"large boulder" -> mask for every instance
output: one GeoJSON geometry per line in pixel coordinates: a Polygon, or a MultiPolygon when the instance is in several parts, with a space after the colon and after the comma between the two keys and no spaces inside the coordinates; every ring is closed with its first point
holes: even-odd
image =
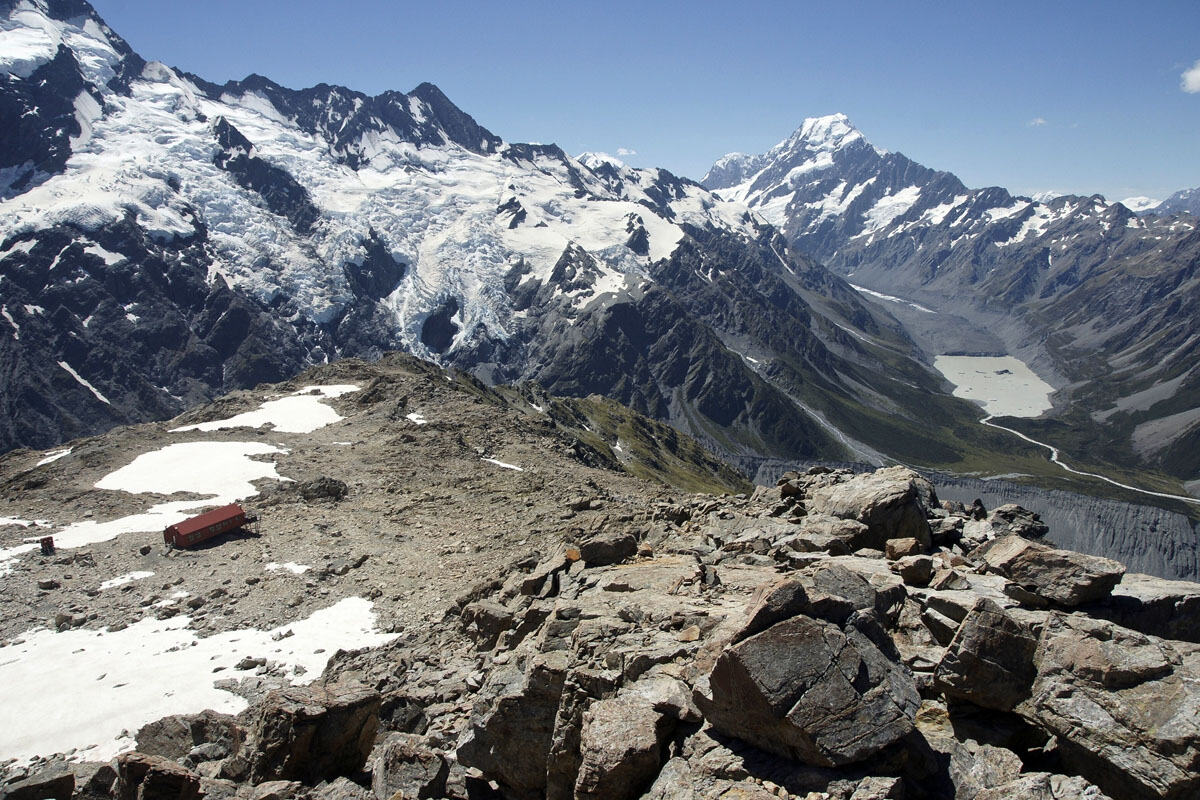
{"type": "Polygon", "coordinates": [[[0,798],[8,800],[70,800],[76,788],[76,777],[70,769],[58,768],[45,771],[12,783],[0,785],[0,798]]]}
{"type": "Polygon", "coordinates": [[[1057,739],[1060,756],[1071,771],[1082,775],[1114,797],[1163,798],[1177,800],[1200,797],[1200,654],[1192,646],[1181,646],[1084,616],[1053,613],[1047,616],[1036,655],[1037,673],[1030,696],[1017,707],[1016,712],[1057,739]]]}
{"type": "Polygon", "coordinates": [[[776,754],[817,766],[840,766],[864,760],[909,733],[920,700],[912,676],[903,666],[890,659],[851,620],[844,631],[831,623],[799,615],[778,623],[722,651],[709,675],[697,683],[694,699],[709,722],[719,731],[776,754]]]}
{"type": "Polygon", "coordinates": [[[251,757],[250,776],[254,783],[275,780],[298,780],[309,784],[355,773],[362,768],[371,751],[378,728],[381,697],[377,691],[360,686],[336,685],[287,688],[270,692],[256,710],[251,727],[255,740],[255,750],[251,757]]]}
{"type": "Polygon", "coordinates": [[[1124,566],[1110,559],[1052,548],[1016,535],[1010,535],[990,542],[972,552],[972,557],[984,560],[988,567],[1037,597],[1062,606],[1074,607],[1107,597],[1126,571],[1124,566]]]}
{"type": "Polygon", "coordinates": [[[1031,625],[1006,611],[993,601],[985,598],[979,600],[959,626],[935,671],[935,679],[939,688],[947,697],[968,701],[985,708],[1008,712],[1028,696],[1035,676],[1034,657],[1038,644],[1037,632],[1031,625]]]}
{"type": "Polygon", "coordinates": [[[975,800],[1011,800],[1016,797],[1025,800],[1111,800],[1097,786],[1078,776],[1067,776],[1039,772],[1023,774],[1010,782],[984,789],[973,796],[975,800]]]}
{"type": "Polygon", "coordinates": [[[534,655],[524,671],[513,669],[494,672],[483,692],[493,700],[480,703],[472,717],[469,729],[457,747],[457,759],[462,766],[478,768],[490,779],[501,783],[512,797],[537,797],[545,792],[547,762],[566,676],[569,654],[562,649],[534,655]]]}
{"type": "Polygon", "coordinates": [[[117,800],[198,800],[201,796],[201,776],[165,758],[129,751],[117,757],[117,786],[115,794],[117,800]]]}
{"type": "Polygon", "coordinates": [[[633,694],[626,694],[596,702],[584,714],[580,745],[582,760],[577,777],[574,796],[579,800],[630,800],[641,795],[654,780],[662,763],[662,745],[675,726],[674,718],[657,710],[646,698],[633,694]]]}
{"type": "Polygon", "coordinates": [[[1169,639],[1200,643],[1200,583],[1169,580],[1148,575],[1127,573],[1104,602],[1088,609],[1089,614],[1109,620],[1142,633],[1169,639]]]}
{"type": "Polygon", "coordinates": [[[914,538],[927,551],[933,542],[928,519],[931,509],[937,505],[933,486],[926,478],[904,467],[892,467],[856,476],[844,482],[812,490],[808,500],[809,510],[840,518],[855,520],[868,526],[868,536],[861,546],[884,550],[889,539],[914,538]]]}
{"type": "Polygon", "coordinates": [[[390,736],[381,748],[372,772],[372,788],[378,800],[389,800],[399,792],[402,798],[441,798],[445,791],[449,768],[444,757],[430,748],[420,736],[397,733],[390,736]]]}
{"type": "Polygon", "coordinates": [[[143,726],[135,735],[136,751],[150,755],[155,755],[174,760],[187,759],[193,764],[203,761],[215,760],[237,755],[241,750],[246,738],[246,731],[237,722],[236,717],[206,710],[197,714],[168,716],[143,726]]]}

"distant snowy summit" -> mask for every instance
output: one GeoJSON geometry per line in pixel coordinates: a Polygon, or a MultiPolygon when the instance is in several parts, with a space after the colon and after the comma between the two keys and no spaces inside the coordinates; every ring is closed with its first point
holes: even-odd
{"type": "Polygon", "coordinates": [[[1181,190],[1173,194],[1153,210],[1155,214],[1167,214],[1188,213],[1200,217],[1200,187],[1181,190]]]}
{"type": "Polygon", "coordinates": [[[1145,196],[1135,196],[1126,198],[1120,201],[1125,206],[1136,213],[1142,213],[1154,210],[1161,206],[1163,201],[1145,196]]]}

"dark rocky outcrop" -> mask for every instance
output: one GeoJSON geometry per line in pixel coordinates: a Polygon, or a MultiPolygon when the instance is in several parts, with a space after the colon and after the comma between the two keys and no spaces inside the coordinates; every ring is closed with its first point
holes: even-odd
{"type": "Polygon", "coordinates": [[[256,711],[251,730],[256,743],[250,763],[250,776],[253,781],[294,780],[310,783],[355,773],[363,766],[369,755],[378,729],[381,698],[377,692],[361,687],[334,685],[287,689],[273,692],[256,711]]]}

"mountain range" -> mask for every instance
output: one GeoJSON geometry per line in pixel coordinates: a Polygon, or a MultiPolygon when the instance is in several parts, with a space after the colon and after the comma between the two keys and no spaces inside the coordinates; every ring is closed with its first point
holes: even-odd
{"type": "Polygon", "coordinates": [[[1061,196],[1042,201],[1012,195],[1000,187],[968,189],[957,177],[872,146],[843,114],[807,120],[787,139],[761,155],[729,154],[716,163],[701,182],[724,199],[745,203],[786,235],[789,244],[876,297],[883,297],[926,353],[1016,354],[1031,365],[1057,389],[1052,416],[1012,423],[1078,456],[1135,468],[1152,465],[1187,480],[1200,473],[1195,439],[1200,435],[1200,337],[1200,287],[1197,276],[1200,242],[1196,218],[1175,202],[1161,206],[1164,213],[1140,216],[1099,196],[1061,196]]]}
{"type": "Polygon", "coordinates": [[[286,379],[312,364],[400,349],[494,382],[536,382],[559,395],[603,394],[677,427],[750,472],[813,459],[912,463],[954,470],[1057,474],[1038,447],[977,424],[978,408],[952,396],[930,358],[942,352],[1014,352],[1060,387],[1056,415],[1023,427],[1095,463],[1192,480],[1199,474],[1195,359],[1195,222],[1189,215],[1140,217],[1099,197],[1032,202],[998,189],[967,190],[956,177],[874,148],[843,116],[812,119],[766,155],[724,157],[700,183],[657,169],[635,169],[601,154],[568,155],[555,145],[510,143],[483,127],[431,84],[370,96],[330,84],[294,91],[257,75],[220,85],[139,56],[82,0],[25,0],[1,4],[0,295],[0,448],[43,447],[125,423],[166,418],[232,389],[286,379]]]}

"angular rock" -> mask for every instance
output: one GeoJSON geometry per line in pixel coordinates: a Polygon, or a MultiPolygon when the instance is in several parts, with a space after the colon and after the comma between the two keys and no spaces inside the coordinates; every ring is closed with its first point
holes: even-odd
{"type": "Polygon", "coordinates": [[[355,773],[362,768],[371,751],[379,724],[381,697],[378,692],[365,687],[345,685],[294,687],[270,692],[255,711],[251,728],[255,741],[255,750],[251,757],[250,776],[255,783],[271,780],[297,780],[310,784],[355,773]]]}
{"type": "Polygon", "coordinates": [[[117,780],[117,773],[109,762],[81,762],[71,764],[71,769],[75,776],[75,797],[81,800],[98,800],[102,797],[106,800],[111,797],[112,789],[117,780]]]}
{"type": "Polygon", "coordinates": [[[153,756],[135,752],[129,752],[117,756],[117,780],[116,800],[197,800],[201,795],[201,780],[200,776],[173,762],[159,756],[153,756]]]}
{"type": "Polygon", "coordinates": [[[579,800],[630,800],[641,795],[653,781],[662,762],[662,744],[675,726],[675,718],[656,710],[645,698],[634,695],[623,695],[597,702],[584,714],[580,748],[582,759],[575,786],[575,797],[579,800]]]}
{"type": "Polygon", "coordinates": [[[927,518],[932,507],[936,505],[936,496],[931,483],[924,477],[904,467],[891,467],[854,477],[842,483],[817,489],[810,494],[809,509],[845,519],[853,519],[868,525],[870,541],[863,545],[882,550],[890,539],[915,538],[926,551],[932,544],[931,533],[927,518]]]}
{"type": "Polygon", "coordinates": [[[1179,650],[1171,643],[1154,639],[1104,621],[1054,613],[1048,615],[1036,656],[1038,671],[1030,696],[1015,709],[1021,716],[1058,739],[1058,752],[1064,764],[1114,797],[1163,798],[1178,800],[1200,796],[1200,654],[1191,646],[1179,650]]]}
{"type": "Polygon", "coordinates": [[[1112,800],[1097,787],[1083,778],[1076,776],[1066,776],[1039,772],[1025,774],[1008,783],[983,789],[974,795],[974,800],[1011,800],[1016,797],[1025,800],[1112,800]]]}
{"type": "Polygon", "coordinates": [[[922,554],[923,549],[919,541],[914,538],[902,538],[898,539],[891,539],[886,543],[885,552],[885,557],[889,560],[897,560],[901,558],[922,554]]]}
{"type": "Polygon", "coordinates": [[[512,628],[514,623],[514,615],[508,608],[494,601],[484,600],[470,603],[463,608],[461,617],[468,634],[480,649],[487,650],[493,648],[502,633],[512,628]]]}
{"type": "Polygon", "coordinates": [[[638,544],[637,538],[630,533],[618,531],[606,531],[581,544],[579,548],[581,558],[590,567],[607,565],[619,563],[637,554],[638,544]]]}
{"type": "Polygon", "coordinates": [[[1088,608],[1088,613],[1142,633],[1169,639],[1200,643],[1200,583],[1168,580],[1148,575],[1126,573],[1111,595],[1098,605],[1088,608]]]}
{"type": "Polygon", "coordinates": [[[910,732],[919,700],[912,676],[903,666],[888,659],[872,641],[851,625],[844,633],[833,624],[804,617],[792,617],[723,651],[708,677],[697,684],[694,699],[709,722],[719,731],[781,756],[820,766],[841,766],[865,759],[910,732]]]}
{"type": "Polygon", "coordinates": [[[185,758],[199,746],[212,745],[205,753],[213,757],[201,760],[214,760],[237,754],[246,740],[246,731],[237,722],[235,717],[207,710],[198,714],[169,716],[143,726],[135,735],[136,751],[173,760],[185,758]]]}
{"type": "Polygon", "coordinates": [[[910,555],[893,562],[891,569],[901,577],[905,584],[920,587],[928,585],[933,577],[933,560],[927,555],[910,555]]]}
{"type": "MultiPolygon", "coordinates": [[[[846,551],[853,552],[868,546],[876,540],[867,525],[854,519],[845,519],[825,513],[810,512],[799,524],[799,533],[818,540],[831,541],[835,540],[844,543],[846,551]]],[[[820,549],[833,552],[831,545],[820,549]]]]}
{"type": "Polygon", "coordinates": [[[1018,505],[1009,503],[1002,505],[994,509],[988,517],[988,521],[998,536],[1017,535],[1031,539],[1042,538],[1049,530],[1048,526],[1043,523],[1039,515],[1018,505]]]}
{"type": "Polygon", "coordinates": [[[34,775],[10,784],[0,785],[0,798],[7,800],[46,800],[51,797],[55,800],[70,800],[76,785],[76,777],[70,769],[58,768],[34,775]]]}
{"type": "Polygon", "coordinates": [[[540,796],[546,787],[546,765],[565,679],[568,654],[560,649],[533,657],[525,671],[512,670],[494,673],[485,692],[494,696],[491,703],[478,707],[472,718],[470,728],[456,749],[459,764],[481,770],[488,779],[497,781],[516,796],[540,796]]]}
{"type": "Polygon", "coordinates": [[[324,782],[313,788],[309,796],[311,800],[375,800],[373,793],[343,776],[330,781],[324,782]]]}
{"type": "Polygon", "coordinates": [[[392,734],[382,746],[372,772],[372,788],[378,800],[389,800],[398,792],[405,798],[441,798],[445,791],[449,768],[444,757],[430,748],[421,737],[409,734],[392,734]]]}
{"type": "Polygon", "coordinates": [[[1110,559],[1051,548],[1016,535],[1010,535],[993,541],[974,551],[972,557],[984,560],[990,568],[1012,581],[1022,588],[1050,602],[1069,607],[1074,607],[1106,597],[1120,580],[1125,571],[1124,565],[1110,559]]]}
{"type": "Polygon", "coordinates": [[[1010,711],[1029,695],[1035,675],[1034,657],[1038,644],[1037,633],[1028,625],[1019,621],[991,600],[980,599],[958,628],[935,672],[938,688],[948,697],[970,701],[982,707],[1002,711],[1010,711]]]}
{"type": "Polygon", "coordinates": [[[256,785],[249,793],[248,800],[290,800],[304,796],[307,792],[307,788],[301,783],[294,781],[269,781],[256,785]]]}

